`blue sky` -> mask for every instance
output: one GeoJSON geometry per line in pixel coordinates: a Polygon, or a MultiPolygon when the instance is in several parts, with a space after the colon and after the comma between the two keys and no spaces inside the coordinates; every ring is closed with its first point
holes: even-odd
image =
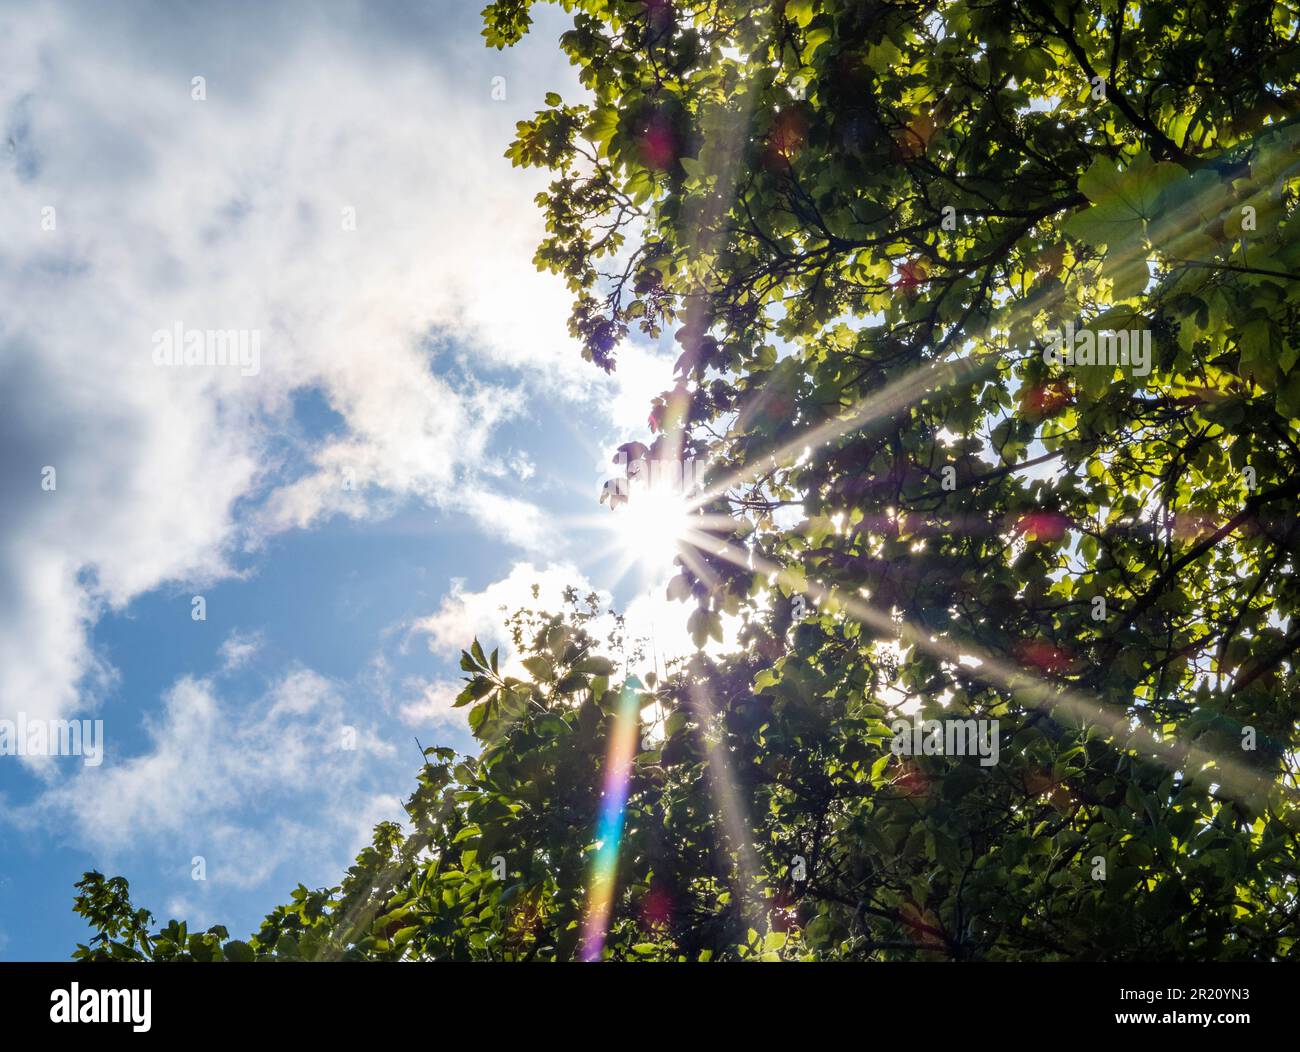
{"type": "Polygon", "coordinates": [[[569,301],[561,283],[530,264],[542,225],[532,200],[545,177],[512,169],[502,155],[515,125],[552,89],[576,98],[576,81],[555,44],[564,16],[546,10],[525,45],[502,54],[482,47],[476,3],[386,1],[372,4],[220,3],[0,5],[0,590],[0,719],[103,719],[105,759],[0,757],[0,959],[62,959],[89,933],[71,911],[74,881],[89,867],[128,877],[138,905],[246,933],[298,883],[333,884],[379,819],[398,818],[420,762],[414,741],[471,748],[454,696],[457,650],[474,636],[504,643],[498,609],[571,583],[604,591],[668,652],[677,645],[655,582],[622,573],[623,555],[596,502],[602,464],[618,443],[639,437],[649,399],[670,383],[668,349],[630,345],[614,378],[583,363],[564,325],[569,301]],[[152,336],[174,327],[257,332],[261,357],[255,374],[222,365],[158,366],[152,336]],[[193,857],[205,858],[206,880],[192,879],[193,857]],[[45,468],[56,468],[54,490],[41,488],[45,468]],[[190,616],[201,594],[207,619],[190,616]]]}

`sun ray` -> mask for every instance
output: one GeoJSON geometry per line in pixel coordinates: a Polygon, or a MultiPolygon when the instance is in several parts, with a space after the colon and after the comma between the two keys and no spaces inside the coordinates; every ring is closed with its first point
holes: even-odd
{"type": "MultiPolygon", "coordinates": [[[[977,673],[1002,689],[1021,695],[1025,708],[1039,708],[1048,713],[1058,709],[1081,724],[1095,726],[1117,740],[1128,740],[1131,748],[1142,750],[1173,773],[1185,770],[1194,777],[1209,777],[1232,797],[1262,810],[1275,791],[1296,796],[1287,786],[1270,781],[1248,765],[1195,744],[1158,737],[1140,723],[1135,724],[1130,713],[1060,683],[1051,682],[973,644],[930,636],[924,629],[879,610],[857,596],[836,588],[827,588],[808,581],[802,592],[818,603],[833,602],[857,620],[882,634],[897,636],[903,631],[914,645],[953,665],[963,658],[975,658],[981,663],[977,673]]],[[[715,553],[737,564],[768,574],[778,574],[782,567],[747,550],[722,542],[715,553]]]]}
{"type": "MultiPolygon", "coordinates": [[[[736,787],[736,782],[726,751],[719,743],[706,740],[706,770],[710,789],[725,833],[732,846],[740,909],[748,927],[760,930],[753,894],[762,871],[752,844],[746,812],[736,787]]],[[[716,720],[716,707],[696,682],[688,687],[688,699],[698,724],[710,737],[716,720]]]]}

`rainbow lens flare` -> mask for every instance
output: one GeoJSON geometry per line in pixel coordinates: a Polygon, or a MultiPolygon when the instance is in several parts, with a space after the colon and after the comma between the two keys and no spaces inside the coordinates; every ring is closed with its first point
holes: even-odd
{"type": "Polygon", "coordinates": [[[596,836],[598,847],[593,863],[580,947],[580,959],[586,963],[602,959],[616,884],[617,866],[624,824],[631,769],[636,754],[638,739],[641,684],[632,677],[622,687],[607,754],[605,776],[596,836]]]}

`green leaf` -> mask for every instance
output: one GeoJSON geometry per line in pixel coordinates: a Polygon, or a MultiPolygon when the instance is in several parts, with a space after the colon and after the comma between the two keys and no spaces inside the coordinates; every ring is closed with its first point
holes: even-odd
{"type": "Polygon", "coordinates": [[[539,655],[534,655],[522,661],[523,666],[536,681],[543,683],[550,682],[555,675],[551,663],[546,657],[539,655]]]}
{"type": "Polygon", "coordinates": [[[1174,184],[1187,177],[1187,171],[1172,162],[1154,162],[1144,150],[1123,170],[1110,157],[1098,156],[1079,180],[1079,188],[1092,203],[1091,207],[1075,214],[1065,225],[1065,232],[1098,247],[1102,245],[1139,244],[1143,240],[1147,223],[1157,218],[1162,194],[1174,184]]]}

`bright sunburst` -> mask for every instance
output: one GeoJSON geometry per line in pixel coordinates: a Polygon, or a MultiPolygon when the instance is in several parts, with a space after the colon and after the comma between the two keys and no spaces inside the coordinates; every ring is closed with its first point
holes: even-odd
{"type": "Polygon", "coordinates": [[[691,524],[691,507],[688,498],[672,485],[641,486],[633,486],[626,502],[606,518],[607,526],[615,535],[615,546],[621,551],[624,561],[637,568],[647,580],[662,580],[669,572],[691,524]]]}

